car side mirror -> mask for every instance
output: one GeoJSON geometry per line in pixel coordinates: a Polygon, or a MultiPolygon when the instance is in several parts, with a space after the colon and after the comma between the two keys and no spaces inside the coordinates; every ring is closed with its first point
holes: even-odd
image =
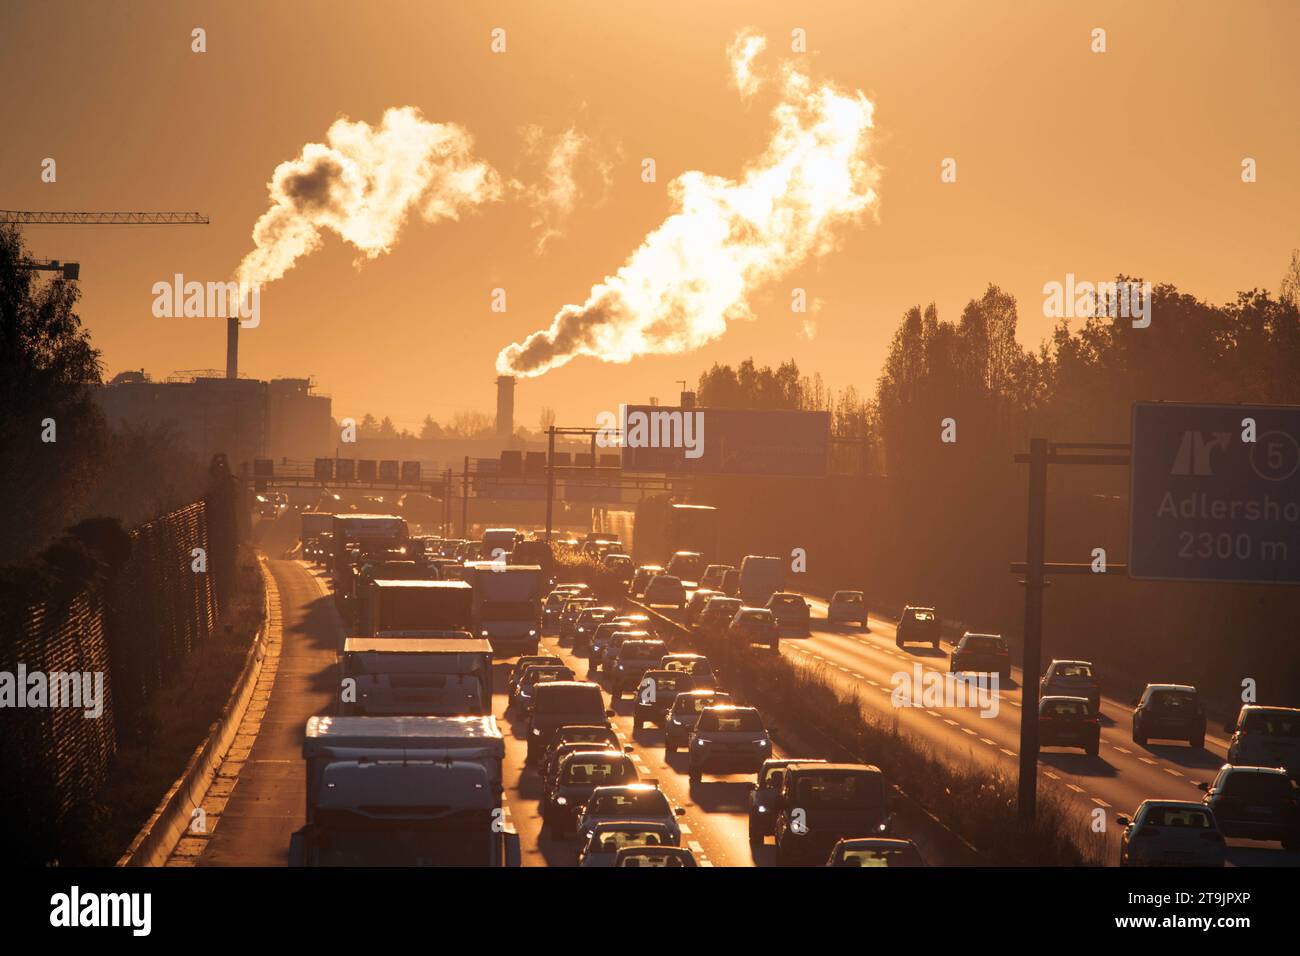
{"type": "Polygon", "coordinates": [[[675,816],[681,817],[685,816],[686,812],[685,808],[680,807],[676,807],[674,811],[675,816]]]}
{"type": "Polygon", "coordinates": [[[605,711],[605,716],[610,717],[615,716],[615,710],[611,708],[607,708],[605,711]]]}
{"type": "Polygon", "coordinates": [[[631,745],[624,745],[623,749],[624,753],[631,753],[634,751],[634,747],[631,745]]]}
{"type": "Polygon", "coordinates": [[[1116,815],[1116,824],[1127,827],[1131,822],[1130,818],[1124,815],[1116,815]]]}
{"type": "Polygon", "coordinates": [[[1210,788],[1210,783],[1202,781],[1196,784],[1198,790],[1209,793],[1210,788]]]}

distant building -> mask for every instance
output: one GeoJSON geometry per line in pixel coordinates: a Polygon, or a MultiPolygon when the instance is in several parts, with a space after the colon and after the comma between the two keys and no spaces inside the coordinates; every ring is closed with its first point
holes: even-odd
{"type": "Polygon", "coordinates": [[[310,459],[332,453],[331,398],[312,393],[309,379],[279,379],[268,381],[241,378],[229,379],[219,372],[178,373],[165,381],[154,381],[142,372],[124,372],[96,391],[98,401],[110,425],[155,425],[170,421],[177,427],[185,444],[203,459],[217,452],[225,452],[234,468],[258,458],[310,459]]]}

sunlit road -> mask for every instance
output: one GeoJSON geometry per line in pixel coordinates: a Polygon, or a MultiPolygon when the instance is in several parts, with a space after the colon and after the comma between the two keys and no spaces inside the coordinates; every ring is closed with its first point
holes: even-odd
{"type": "MultiPolygon", "coordinates": [[[[828,675],[843,686],[857,689],[868,706],[886,718],[897,716],[900,729],[955,761],[966,759],[1003,770],[1014,779],[1018,764],[1022,673],[1014,667],[1010,687],[1002,687],[997,715],[983,716],[977,708],[894,707],[891,697],[898,672],[911,673],[918,662],[925,671],[947,672],[951,645],[945,641],[940,652],[919,644],[897,649],[894,621],[871,615],[869,632],[852,626],[826,624],[826,602],[811,596],[812,634],[806,637],[783,635],[782,652],[806,663],[823,666],[828,675]]],[[[1116,861],[1121,828],[1114,823],[1116,814],[1130,814],[1144,798],[1200,800],[1196,782],[1211,779],[1226,757],[1226,739],[1208,732],[1205,750],[1194,749],[1183,743],[1151,741],[1145,748],[1131,741],[1131,707],[1103,696],[1101,753],[1093,758],[1077,749],[1047,748],[1040,751],[1040,779],[1075,801],[1082,811],[1105,809],[1110,847],[1108,862],[1116,861]]],[[[1229,839],[1229,861],[1239,865],[1300,865],[1300,853],[1286,853],[1275,843],[1229,839]]]]}

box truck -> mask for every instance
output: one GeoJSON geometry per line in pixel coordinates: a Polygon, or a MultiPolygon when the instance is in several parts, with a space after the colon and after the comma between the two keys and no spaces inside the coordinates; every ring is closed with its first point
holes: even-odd
{"type": "Polygon", "coordinates": [[[475,595],[469,584],[463,581],[379,579],[371,582],[364,604],[367,613],[359,623],[360,636],[418,636],[444,632],[468,632],[472,625],[475,595]]]}
{"type": "Polygon", "coordinates": [[[509,821],[502,787],[503,738],[494,717],[314,716],[307,721],[303,750],[306,767],[306,825],[291,836],[289,865],[318,866],[519,866],[520,841],[509,821]]]}
{"type": "Polygon", "coordinates": [[[764,607],[773,594],[784,589],[785,571],[785,561],[778,557],[749,555],[743,558],[740,571],[739,595],[746,607],[764,607]]]}
{"type": "Polygon", "coordinates": [[[352,637],[345,641],[342,667],[344,680],[343,715],[385,715],[479,716],[492,714],[492,647],[482,639],[435,637],[352,637]]]}
{"type": "Polygon", "coordinates": [[[474,635],[491,641],[493,649],[498,655],[535,654],[540,640],[542,591],[545,583],[542,568],[536,565],[480,565],[472,568],[474,635]]]}

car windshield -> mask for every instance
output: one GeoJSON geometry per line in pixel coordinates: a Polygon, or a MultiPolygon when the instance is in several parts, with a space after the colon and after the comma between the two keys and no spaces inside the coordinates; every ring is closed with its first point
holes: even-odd
{"type": "Polygon", "coordinates": [[[927,622],[935,620],[935,614],[931,611],[917,611],[915,610],[911,612],[911,616],[914,621],[921,622],[927,622]]]}
{"type": "Polygon", "coordinates": [[[665,650],[665,643],[656,641],[625,640],[620,649],[620,660],[651,660],[658,661],[662,656],[665,650]]]}
{"type": "Polygon", "coordinates": [[[742,614],[741,621],[757,624],[763,624],[773,622],[773,617],[770,611],[764,610],[762,611],[749,611],[742,614]]]}
{"type": "Polygon", "coordinates": [[[1197,696],[1192,693],[1180,691],[1160,691],[1153,694],[1150,703],[1154,709],[1174,713],[1185,713],[1196,710],[1197,696]]]}
{"type": "Polygon", "coordinates": [[[1093,670],[1091,664],[1081,663],[1073,663],[1057,664],[1054,673],[1054,677],[1077,678],[1089,678],[1093,677],[1093,670]]]}
{"type": "Polygon", "coordinates": [[[631,846],[654,846],[663,845],[668,842],[659,830],[623,830],[619,829],[602,832],[596,835],[594,850],[604,853],[615,853],[621,848],[631,846]]]}
{"type": "Polygon", "coordinates": [[[871,847],[869,848],[848,848],[842,851],[840,865],[851,867],[915,867],[922,866],[918,852],[912,847],[871,847]]]}
{"type": "Polygon", "coordinates": [[[1167,827],[1209,829],[1213,827],[1209,814],[1202,809],[1195,807],[1152,806],[1148,808],[1143,825],[1167,827]]]}
{"type": "Polygon", "coordinates": [[[671,812],[666,798],[662,792],[656,789],[635,789],[611,793],[599,794],[591,802],[590,811],[593,816],[606,817],[669,816],[671,812]]]}
{"type": "Polygon", "coordinates": [[[810,808],[853,808],[871,805],[883,805],[882,788],[880,778],[872,774],[852,773],[803,774],[796,784],[798,806],[810,808]]]}
{"type": "Polygon", "coordinates": [[[773,596],[773,605],[785,607],[800,607],[803,603],[802,599],[794,596],[787,595],[783,596],[773,596]]]}
{"type": "Polygon", "coordinates": [[[614,759],[603,758],[599,759],[584,756],[570,758],[564,770],[564,782],[574,784],[615,785],[631,781],[635,783],[636,771],[629,761],[621,757],[614,759]]]}
{"type": "Polygon", "coordinates": [[[648,851],[624,855],[621,865],[630,868],[636,867],[643,868],[679,868],[692,866],[689,858],[682,854],[659,851],[660,852],[648,851]]]}
{"type": "Polygon", "coordinates": [[[1229,774],[1223,789],[1224,795],[1236,798],[1268,800],[1287,799],[1290,795],[1291,787],[1288,779],[1283,774],[1250,772],[1238,772],[1229,774]]]}
{"type": "Polygon", "coordinates": [[[562,680],[571,680],[574,676],[573,670],[563,666],[555,667],[545,667],[535,666],[529,668],[525,673],[522,679],[522,683],[527,686],[547,681],[562,680]]]}
{"type": "Polygon", "coordinates": [[[1256,710],[1247,713],[1244,728],[1245,733],[1279,737],[1300,737],[1300,712],[1269,710],[1256,710]]]}
{"type": "Polygon", "coordinates": [[[964,649],[976,652],[995,652],[1003,647],[1003,643],[1001,639],[993,637],[967,637],[964,643],[964,649]]]}
{"type": "Polygon", "coordinates": [[[647,679],[653,680],[656,693],[675,693],[690,681],[664,672],[653,672],[646,675],[647,679]]]}
{"type": "Polygon", "coordinates": [[[758,713],[753,711],[704,711],[697,724],[697,732],[705,731],[726,732],[761,732],[765,729],[758,713]]]}
{"type": "Polygon", "coordinates": [[[862,595],[854,593],[846,593],[842,592],[835,595],[833,599],[834,603],[853,604],[860,604],[862,601],[862,595]]]}
{"type": "Polygon", "coordinates": [[[1040,707],[1040,714],[1061,717],[1082,717],[1091,715],[1088,703],[1082,700],[1044,700],[1040,707]]]}

